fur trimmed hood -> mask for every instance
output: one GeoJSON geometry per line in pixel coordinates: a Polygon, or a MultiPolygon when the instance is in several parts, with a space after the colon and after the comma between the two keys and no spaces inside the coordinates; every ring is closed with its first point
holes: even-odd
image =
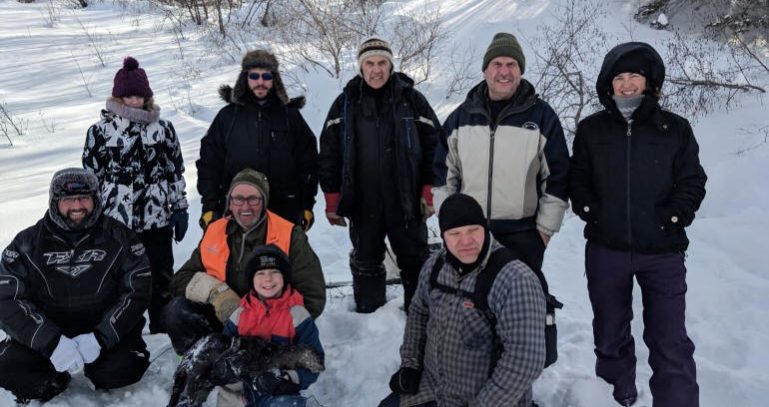
{"type": "MultiPolygon", "coordinates": [[[[229,85],[221,85],[218,90],[218,93],[221,99],[227,103],[243,105],[257,103],[256,99],[248,88],[246,83],[243,88],[237,88],[237,83],[235,88],[229,85]]],[[[277,97],[275,92],[270,92],[267,99],[270,100],[274,100],[286,107],[292,107],[298,109],[305,107],[306,101],[305,96],[299,96],[294,98],[288,99],[285,103],[277,97]]]]}

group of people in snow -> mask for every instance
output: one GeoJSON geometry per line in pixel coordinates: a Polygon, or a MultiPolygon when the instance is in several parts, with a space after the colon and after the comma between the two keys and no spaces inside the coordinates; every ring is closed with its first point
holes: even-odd
{"type": "MultiPolygon", "coordinates": [[[[637,402],[634,341],[631,333],[633,277],[643,292],[644,341],[650,349],[651,391],[655,407],[697,407],[699,402],[693,344],[684,327],[686,230],[705,195],[706,176],[698,158],[698,146],[687,120],[660,107],[665,70],[661,57],[650,45],[638,42],[619,44],[605,56],[595,88],[604,109],[580,121],[570,156],[558,116],[524,76],[527,60],[515,35],[500,32],[493,37],[482,59],[483,78],[441,125],[433,109],[408,76],[394,70],[394,55],[387,41],[374,37],[362,42],[357,53],[359,72],[332,103],[318,140],[300,113],[305,98],[288,98],[275,55],[261,49],[246,53],[235,85],[218,89],[225,102],[201,141],[197,164],[203,236],[198,246],[175,274],[171,240],[182,241],[189,223],[182,153],[173,124],[162,119],[146,74],[133,57],[126,58],[99,121],[88,130],[80,168],[67,168],[52,175],[48,212],[35,225],[19,233],[3,253],[0,268],[0,326],[8,336],[0,345],[0,385],[21,401],[49,400],[66,389],[73,373],[82,370],[97,389],[112,389],[138,382],[151,362],[142,334],[147,310],[150,334],[167,333],[178,355],[211,333],[258,337],[275,343],[304,344],[324,356],[316,322],[325,307],[326,287],[320,261],[308,241],[319,184],[324,194],[326,220],[333,226],[348,227],[352,250],[349,256],[355,311],[370,314],[386,303],[385,238],[389,241],[401,272],[407,321],[400,353],[401,363],[380,406],[533,406],[532,384],[554,357],[552,302],[542,270],[544,252],[569,206],[586,224],[585,270],[593,320],[597,375],[613,386],[613,398],[624,407],[637,402]],[[431,255],[428,249],[426,220],[436,212],[444,247],[431,255]]],[[[217,406],[302,406],[308,401],[299,394],[317,379],[315,372],[274,370],[219,388],[217,406]]]]}

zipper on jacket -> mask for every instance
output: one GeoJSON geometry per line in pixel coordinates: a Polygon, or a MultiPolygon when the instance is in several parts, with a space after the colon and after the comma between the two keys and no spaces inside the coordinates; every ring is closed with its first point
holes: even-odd
{"type": "Polygon", "coordinates": [[[491,219],[492,191],[493,173],[494,151],[494,146],[495,134],[497,126],[496,123],[491,126],[490,135],[489,158],[488,180],[487,187],[487,215],[486,213],[487,220],[490,224],[491,219]]]}
{"type": "Polygon", "coordinates": [[[632,248],[632,235],[631,212],[631,155],[632,133],[631,127],[633,123],[633,119],[627,120],[627,137],[626,160],[627,164],[626,173],[626,200],[627,220],[628,232],[627,230],[628,246],[632,248]]]}

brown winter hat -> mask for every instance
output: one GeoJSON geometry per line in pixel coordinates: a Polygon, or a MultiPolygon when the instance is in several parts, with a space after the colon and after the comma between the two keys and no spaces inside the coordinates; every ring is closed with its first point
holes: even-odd
{"type": "Polygon", "coordinates": [[[521,47],[517,39],[514,35],[507,33],[496,33],[489,45],[484,56],[483,61],[482,69],[484,72],[490,62],[490,61],[497,57],[504,56],[515,59],[518,63],[522,75],[525,71],[525,56],[521,47]]]}
{"type": "Polygon", "coordinates": [[[153,93],[150,87],[147,75],[143,69],[139,68],[139,62],[134,58],[128,55],[123,62],[123,67],[116,73],[113,83],[112,97],[119,98],[133,96],[138,96],[146,98],[152,97],[153,93]]]}
{"type": "Polygon", "coordinates": [[[393,61],[393,53],[388,42],[376,37],[371,37],[363,42],[358,49],[358,65],[361,67],[366,58],[373,56],[380,56],[386,58],[390,63],[392,71],[393,61]]]}
{"type": "Polygon", "coordinates": [[[233,95],[236,100],[241,100],[246,96],[242,94],[250,91],[247,85],[247,74],[248,70],[256,68],[270,71],[273,75],[273,87],[272,89],[282,104],[287,104],[289,100],[279,72],[279,63],[275,55],[263,49],[256,49],[246,53],[242,59],[241,64],[241,71],[234,90],[235,94],[233,95]]]}

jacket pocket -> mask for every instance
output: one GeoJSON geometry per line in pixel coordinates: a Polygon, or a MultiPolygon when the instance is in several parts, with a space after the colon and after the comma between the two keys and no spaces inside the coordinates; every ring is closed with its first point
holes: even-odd
{"type": "MultiPolygon", "coordinates": [[[[490,348],[494,334],[489,319],[485,316],[483,312],[473,307],[462,307],[461,314],[461,321],[462,325],[461,330],[461,339],[464,346],[469,349],[479,349],[490,348]]],[[[469,300],[465,300],[465,304],[469,304],[469,300]]]]}

